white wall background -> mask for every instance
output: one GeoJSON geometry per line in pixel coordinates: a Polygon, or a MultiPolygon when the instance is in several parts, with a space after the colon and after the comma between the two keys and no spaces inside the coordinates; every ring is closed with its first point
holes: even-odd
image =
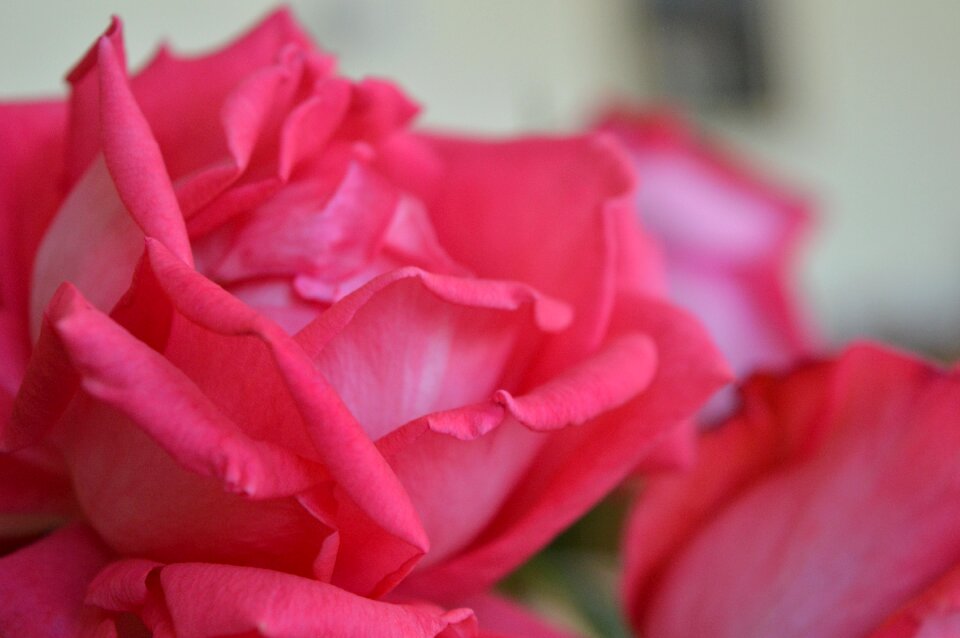
{"type": "MultiPolygon", "coordinates": [[[[867,333],[943,354],[960,354],[960,71],[960,3],[949,0],[768,0],[767,12],[778,93],[770,110],[750,117],[718,113],[700,114],[707,127],[736,141],[771,173],[785,177],[816,197],[823,217],[801,275],[814,312],[835,343],[867,333]]],[[[343,68],[353,75],[390,75],[426,104],[426,123],[487,132],[514,132],[527,129],[570,129],[583,120],[586,110],[605,95],[652,96],[638,0],[316,0],[291,3],[301,18],[325,47],[340,53],[343,68]]],[[[165,36],[178,48],[194,52],[226,40],[271,8],[267,0],[168,0],[164,2],[92,0],[37,0],[0,3],[0,97],[55,92],[63,75],[106,24],[111,12],[125,19],[130,59],[137,64],[165,36]]]]}

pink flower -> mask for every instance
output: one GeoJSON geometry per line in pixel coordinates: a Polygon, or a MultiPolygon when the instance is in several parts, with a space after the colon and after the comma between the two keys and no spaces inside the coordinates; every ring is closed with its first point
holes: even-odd
{"type": "MultiPolygon", "coordinates": [[[[660,466],[687,448],[682,424],[725,379],[726,369],[699,324],[661,299],[656,256],[633,218],[634,177],[616,146],[604,136],[483,141],[413,135],[406,129],[417,108],[393,85],[375,79],[354,83],[334,74],[332,58],[318,51],[282,11],[223,51],[187,60],[162,50],[142,72],[128,78],[117,21],[70,74],[68,101],[0,106],[0,299],[2,303],[0,380],[0,472],[13,478],[0,486],[0,506],[21,516],[17,533],[46,528],[50,516],[79,517],[93,529],[59,533],[0,561],[15,584],[36,564],[64,563],[73,580],[35,582],[53,615],[110,633],[134,616],[161,635],[398,635],[456,635],[477,629],[471,612],[440,610],[482,593],[599,500],[636,466],[660,466]],[[82,565],[71,565],[73,555],[92,557],[82,565]]],[[[505,605],[485,601],[479,606],[503,612],[505,605]]]]}
{"type": "MultiPolygon", "coordinates": [[[[627,146],[640,178],[636,209],[644,225],[663,247],[671,297],[703,321],[741,379],[758,369],[782,369],[816,351],[816,343],[793,290],[791,263],[808,220],[806,201],[764,179],[722,151],[707,144],[682,121],[666,114],[618,110],[604,118],[598,128],[614,135],[627,146]]],[[[732,394],[719,400],[729,405],[732,394]]],[[[714,402],[714,416],[720,412],[718,403],[714,402]]]]}
{"type": "Polygon", "coordinates": [[[960,498],[960,371],[947,372],[904,355],[870,345],[853,347],[835,361],[808,365],[784,377],[759,377],[746,384],[742,410],[725,425],[704,435],[700,464],[689,475],[654,480],[633,512],[627,533],[625,595],[634,626],[648,636],[783,637],[930,637],[955,635],[960,612],[957,570],[960,563],[960,520],[956,504],[960,498]]]}

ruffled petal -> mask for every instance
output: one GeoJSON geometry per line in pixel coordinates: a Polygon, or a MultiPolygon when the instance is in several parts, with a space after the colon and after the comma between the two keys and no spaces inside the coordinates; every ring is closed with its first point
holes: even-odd
{"type": "MultiPolygon", "coordinates": [[[[647,388],[656,366],[656,354],[650,339],[640,335],[625,335],[588,360],[561,373],[554,379],[518,397],[499,389],[488,401],[420,417],[389,434],[378,442],[411,495],[431,538],[431,551],[419,567],[424,569],[441,562],[466,545],[494,518],[536,458],[539,449],[549,441],[544,433],[581,425],[609,411],[618,409],[647,388]]],[[[467,375],[476,382],[478,375],[467,375]]]]}
{"type": "Polygon", "coordinates": [[[132,79],[133,89],[156,136],[173,175],[180,177],[208,167],[232,155],[236,167],[246,167],[257,137],[254,127],[247,126],[222,109],[241,84],[251,76],[252,71],[272,67],[279,62],[283,51],[294,47],[303,52],[315,52],[314,46],[287,9],[280,9],[272,13],[246,34],[222,49],[215,52],[194,57],[181,57],[163,46],[144,69],[132,79]]]}
{"type": "Polygon", "coordinates": [[[553,372],[597,349],[605,335],[617,291],[628,286],[619,277],[626,273],[622,260],[629,251],[635,264],[643,260],[633,252],[642,248],[627,240],[622,243],[630,249],[618,253],[619,233],[633,216],[634,176],[627,161],[607,137],[596,136],[564,139],[534,138],[505,142],[487,142],[450,138],[426,138],[440,157],[441,172],[423,195],[441,242],[454,259],[482,277],[520,280],[572,305],[577,318],[568,333],[540,357],[539,382],[553,376],[553,372]]]}
{"type": "MultiPolygon", "coordinates": [[[[580,426],[554,431],[537,451],[526,472],[515,480],[516,486],[491,523],[456,557],[412,575],[408,582],[413,591],[442,600],[483,590],[521,563],[616,486],[647,457],[655,453],[661,440],[670,444],[670,449],[686,450],[674,440],[678,427],[694,414],[708,396],[729,378],[728,370],[701,326],[694,319],[664,303],[638,298],[624,299],[614,314],[611,338],[640,333],[646,335],[656,346],[656,371],[645,389],[621,407],[604,412],[580,426]]],[[[664,465],[666,460],[658,454],[657,464],[664,465]]],[[[642,357],[637,364],[642,371],[644,363],[642,357]]]]}
{"type": "Polygon", "coordinates": [[[302,350],[284,331],[179,261],[159,243],[148,241],[148,263],[157,280],[158,294],[173,308],[173,315],[163,347],[165,357],[186,374],[214,404],[236,421],[244,432],[255,439],[268,440],[324,465],[337,493],[312,502],[312,512],[322,503],[327,515],[323,521],[341,529],[341,539],[349,536],[341,526],[348,523],[335,512],[356,510],[357,516],[348,517],[356,524],[366,518],[365,538],[375,531],[393,537],[396,542],[382,542],[383,553],[367,551],[358,558],[382,563],[380,568],[343,572],[343,578],[355,578],[349,589],[365,593],[380,588],[389,589],[390,583],[412,567],[412,560],[426,552],[427,542],[410,501],[397,478],[333,389],[302,350]],[[225,375],[224,370],[243,370],[243,375],[225,375]],[[386,575],[381,569],[388,563],[393,563],[386,575]]]}
{"type": "Polygon", "coordinates": [[[93,533],[81,526],[72,526],[60,530],[33,544],[0,559],[0,635],[22,638],[73,638],[79,635],[83,622],[83,602],[87,585],[109,558],[109,554],[93,533]]]}
{"type": "Polygon", "coordinates": [[[179,369],[86,302],[67,285],[51,304],[45,329],[14,412],[16,432],[30,436],[60,425],[53,435],[66,457],[77,495],[86,516],[109,543],[119,550],[163,557],[215,556],[227,560],[281,565],[306,572],[330,531],[291,500],[277,500],[328,480],[325,468],[273,443],[252,439],[214,405],[179,369]],[[228,491],[268,501],[253,503],[228,491]],[[85,393],[74,398],[78,380],[85,393]],[[228,525],[233,536],[223,538],[224,525],[228,525]]]}
{"type": "Polygon", "coordinates": [[[445,612],[428,605],[387,603],[360,597],[328,584],[274,571],[215,564],[191,563],[166,565],[129,560],[112,564],[100,574],[90,588],[87,602],[108,611],[137,613],[156,635],[190,638],[211,638],[215,636],[255,634],[267,638],[290,638],[312,636],[375,637],[402,636],[429,638],[466,638],[476,635],[476,621],[470,609],[458,609],[445,612]]]}
{"type": "Polygon", "coordinates": [[[175,368],[161,355],[134,338],[108,317],[88,304],[73,287],[66,285],[48,309],[48,315],[73,367],[79,375],[83,389],[90,395],[121,412],[136,423],[182,465],[198,474],[217,477],[228,490],[257,498],[265,498],[295,494],[324,479],[325,475],[321,468],[270,442],[252,440],[222,414],[183,373],[175,368]]]}
{"type": "Polygon", "coordinates": [[[102,152],[120,198],[145,235],[159,240],[176,255],[188,264],[192,264],[192,252],[182,216],[160,149],[128,83],[125,66],[109,37],[103,37],[98,44],[98,61],[102,152]]]}
{"type": "Polygon", "coordinates": [[[127,288],[140,255],[144,236],[155,238],[186,262],[192,264],[193,258],[184,220],[159,147],[132,91],[126,74],[121,24],[115,21],[68,77],[74,87],[71,97],[71,134],[68,170],[72,192],[58,212],[38,252],[31,287],[31,327],[36,337],[42,312],[56,289],[65,281],[73,281],[101,310],[109,311],[127,288]]]}
{"type": "Polygon", "coordinates": [[[503,382],[505,373],[515,378],[522,372],[525,358],[544,331],[556,332],[570,322],[569,308],[521,284],[437,275],[406,267],[378,277],[331,308],[296,337],[373,439],[379,439],[411,419],[487,399],[503,382]]]}
{"type": "Polygon", "coordinates": [[[84,137],[83,144],[72,141],[74,179],[85,173],[98,154],[102,153],[123,205],[145,234],[163,242],[183,260],[193,263],[184,221],[159,146],[133,93],[127,76],[121,23],[115,18],[109,28],[68,77],[74,87],[71,99],[71,135],[84,137]]]}
{"type": "MultiPolygon", "coordinates": [[[[296,337],[373,440],[392,439],[384,447],[390,451],[390,461],[413,500],[430,538],[431,550],[426,560],[437,561],[465,542],[486,522],[512,487],[512,479],[525,468],[534,448],[512,444],[500,434],[477,446],[446,436],[425,436],[425,427],[450,425],[451,419],[435,414],[489,399],[498,388],[522,375],[531,353],[547,332],[556,332],[570,322],[569,307],[521,284],[432,274],[413,268],[402,268],[377,278],[336,304],[296,337]],[[404,430],[401,444],[393,433],[402,426],[404,430]],[[449,512],[454,506],[460,512],[454,517],[449,512]]],[[[463,439],[473,438],[488,428],[481,426],[471,434],[461,429],[450,434],[463,439]]]]}
{"type": "Polygon", "coordinates": [[[536,431],[549,431],[572,425],[579,425],[607,411],[617,409],[646,389],[654,377],[657,367],[656,344],[645,334],[627,334],[610,341],[598,353],[524,395],[515,397],[505,390],[498,390],[494,400],[504,407],[519,422],[536,431]]]}
{"type": "Polygon", "coordinates": [[[399,195],[395,187],[361,164],[351,162],[336,192],[328,198],[323,191],[324,187],[317,179],[289,185],[267,204],[259,208],[233,237],[228,251],[203,271],[213,279],[222,282],[274,275],[315,277],[336,282],[364,268],[380,249],[397,207],[399,195]]]}

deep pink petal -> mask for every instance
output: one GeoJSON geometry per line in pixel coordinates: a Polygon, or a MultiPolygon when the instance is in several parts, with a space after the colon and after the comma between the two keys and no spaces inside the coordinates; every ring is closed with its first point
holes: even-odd
{"type": "MultiPolygon", "coordinates": [[[[729,378],[729,372],[702,328],[694,319],[666,304],[638,298],[624,299],[614,314],[612,337],[639,332],[648,336],[656,346],[658,367],[651,383],[643,392],[621,407],[602,414],[581,426],[563,429],[550,435],[491,524],[458,556],[411,576],[410,588],[437,599],[482,591],[535,552],[617,485],[648,456],[655,453],[661,438],[670,444],[671,449],[687,449],[674,441],[676,428],[692,416],[707,397],[729,378]]],[[[662,466],[666,460],[658,455],[657,462],[662,466]]]]}
{"type": "Polygon", "coordinates": [[[510,282],[469,279],[427,273],[413,268],[403,268],[379,277],[335,305],[296,337],[373,439],[380,438],[411,419],[488,399],[506,379],[507,371],[516,380],[532,347],[545,331],[557,331],[570,321],[569,309],[563,304],[545,297],[526,286],[510,282]]]}
{"type": "Polygon", "coordinates": [[[78,377],[69,360],[51,317],[44,315],[40,333],[28,364],[26,373],[15,398],[11,411],[11,418],[5,422],[0,422],[0,451],[8,452],[22,449],[41,441],[60,418],[78,388],[78,377]]]}
{"type": "Polygon", "coordinates": [[[206,167],[232,155],[238,166],[246,165],[253,146],[252,140],[240,145],[238,136],[248,134],[250,129],[224,116],[221,109],[240,84],[256,70],[277,64],[285,48],[293,47],[304,52],[314,52],[313,44],[287,9],[279,9],[268,16],[248,33],[220,50],[195,57],[181,57],[163,46],[144,70],[133,79],[133,88],[156,135],[172,173],[178,177],[206,167]]]}
{"type": "MultiPolygon", "coordinates": [[[[960,491],[955,452],[960,444],[960,378],[900,354],[867,345],[850,350],[831,366],[818,402],[811,402],[811,392],[787,394],[782,386],[791,384],[793,376],[775,390],[772,417],[785,434],[777,442],[794,451],[788,460],[756,478],[709,520],[670,562],[650,600],[642,625],[652,636],[684,636],[706,632],[714,636],[758,635],[843,637],[867,633],[924,589],[960,558],[960,520],[955,507],[960,491]],[[807,437],[798,436],[798,419],[805,418],[807,437]],[[795,410],[785,410],[796,399],[795,410]]],[[[746,405],[748,410],[766,410],[762,402],[746,405]]]]}
{"type": "MultiPolygon", "coordinates": [[[[425,569],[442,562],[469,543],[498,513],[536,459],[538,452],[549,440],[541,433],[580,426],[605,413],[617,409],[646,389],[655,371],[656,354],[650,340],[646,336],[626,335],[583,363],[559,374],[557,378],[518,397],[500,389],[486,402],[424,416],[391,433],[380,444],[413,499],[431,539],[431,551],[419,567],[425,569]]],[[[476,381],[480,375],[473,374],[466,377],[476,381]]]]}
{"type": "Polygon", "coordinates": [[[116,612],[131,611],[138,613],[154,632],[172,634],[184,638],[229,635],[256,635],[271,638],[288,638],[314,636],[372,637],[389,636],[464,638],[475,635],[476,621],[468,608],[444,612],[428,605],[387,603],[360,597],[328,584],[273,571],[214,564],[188,563],[163,566],[143,561],[126,561],[110,565],[92,584],[88,603],[116,612]]]}
{"type": "Polygon", "coordinates": [[[100,106],[101,140],[104,157],[121,199],[133,218],[148,236],[163,242],[180,259],[192,264],[192,255],[182,215],[159,148],[129,86],[123,61],[119,58],[109,37],[103,37],[98,44],[98,60],[100,87],[100,106]]]}
{"type": "Polygon", "coordinates": [[[643,260],[630,232],[622,242],[619,234],[633,217],[634,178],[628,162],[610,140],[601,136],[561,139],[533,138],[504,142],[487,142],[450,138],[426,138],[440,157],[441,171],[424,197],[441,243],[457,261],[482,277],[518,279],[573,305],[576,316],[573,328],[541,357],[540,381],[551,376],[556,367],[563,367],[594,350],[604,338],[617,289],[637,289],[653,282],[636,281],[628,287],[623,260],[639,263],[643,260]]]}
{"type": "MultiPolygon", "coordinates": [[[[451,420],[434,414],[489,400],[497,389],[521,375],[530,352],[548,331],[555,332],[571,320],[568,307],[520,284],[432,274],[406,267],[377,278],[336,304],[296,337],[372,438],[382,440],[404,425],[403,442],[388,444],[391,464],[410,494],[430,538],[431,551],[426,560],[436,562],[467,541],[487,522],[526,466],[535,448],[515,442],[510,434],[493,436],[478,446],[443,435],[426,435],[424,429],[436,425],[439,433],[451,420]],[[484,473],[483,480],[470,480],[474,474],[484,473]],[[450,516],[454,502],[460,513],[450,516]],[[494,474],[488,471],[492,463],[498,468],[494,474]]],[[[455,437],[470,439],[502,422],[504,412],[499,410],[498,419],[469,432],[446,430],[455,437]]]]}
{"type": "Polygon", "coordinates": [[[189,264],[193,259],[184,220],[157,142],[131,90],[125,68],[121,24],[116,20],[69,76],[74,88],[71,98],[71,136],[68,172],[72,191],[59,210],[37,254],[31,289],[31,327],[35,336],[39,328],[40,316],[56,289],[65,281],[72,281],[102,310],[109,311],[129,285],[137,259],[142,251],[143,235],[155,238],[189,264]]]}
{"type": "Polygon", "coordinates": [[[637,333],[622,336],[612,340],[596,354],[524,395],[515,397],[505,390],[497,391],[495,401],[502,405],[521,423],[537,431],[548,431],[572,425],[579,425],[603,413],[620,407],[646,389],[654,377],[657,367],[656,344],[644,334],[637,333]]]}
{"type": "MultiPolygon", "coordinates": [[[[30,348],[28,325],[30,275],[36,250],[62,195],[63,151],[65,133],[66,111],[63,102],[40,102],[8,103],[0,105],[0,198],[0,390],[12,396],[23,374],[30,348]]],[[[0,405],[0,419],[5,416],[0,405]]]]}
{"type": "Polygon", "coordinates": [[[216,407],[181,371],[91,306],[68,286],[53,301],[41,343],[53,344],[37,352],[48,352],[47,374],[28,374],[13,420],[23,432],[42,431],[59,422],[55,435],[69,464],[77,496],[87,518],[113,547],[119,550],[163,557],[216,557],[232,561],[275,564],[307,572],[329,531],[290,499],[277,501],[276,497],[295,494],[327,479],[325,469],[271,442],[251,439],[216,407]],[[86,394],[73,399],[69,389],[78,377],[86,394]],[[254,503],[224,490],[270,501],[254,503]],[[223,536],[224,525],[233,533],[228,539],[223,536]]]}
{"type": "MultiPolygon", "coordinates": [[[[69,123],[65,156],[65,187],[72,188],[76,182],[87,170],[102,147],[100,128],[100,80],[97,68],[100,38],[98,39],[68,73],[65,78],[70,85],[69,106],[69,123]]],[[[122,33],[122,22],[114,16],[101,37],[111,41],[114,53],[125,66],[125,48],[122,33]]]]}
{"type": "Polygon", "coordinates": [[[108,317],[88,304],[69,284],[56,298],[48,312],[73,367],[79,373],[82,387],[87,393],[119,411],[135,422],[181,464],[196,473],[219,478],[228,490],[259,498],[296,494],[325,477],[320,468],[271,443],[252,440],[218,410],[187,377],[159,354],[134,338],[108,317]]]}
{"type": "Polygon", "coordinates": [[[686,472],[648,480],[629,517],[625,534],[623,600],[634,625],[639,628],[648,603],[671,559],[705,524],[758,478],[785,460],[803,453],[813,435],[802,421],[822,401],[825,369],[812,365],[802,373],[796,373],[789,386],[780,393],[790,398],[790,412],[800,425],[793,427],[775,409],[775,398],[760,380],[755,380],[746,391],[753,398],[744,409],[750,410],[750,418],[741,418],[706,433],[696,451],[695,463],[688,464],[686,472]],[[771,407],[762,411],[754,407],[762,400],[771,407]]]}
{"type": "Polygon", "coordinates": [[[70,185],[88,170],[98,153],[102,153],[121,200],[132,218],[146,234],[163,242],[182,259],[191,263],[192,257],[183,219],[160,149],[145,117],[132,91],[127,77],[121,23],[115,19],[105,33],[68,77],[73,85],[71,100],[71,134],[70,185]]]}
{"type": "MultiPolygon", "coordinates": [[[[350,500],[374,527],[398,540],[398,544],[382,544],[397,574],[412,567],[412,559],[425,551],[427,542],[410,501],[392,470],[328,383],[296,342],[277,326],[189,268],[157,242],[148,241],[149,262],[162,291],[176,311],[165,348],[166,357],[190,376],[208,397],[240,423],[245,432],[254,437],[273,440],[323,464],[338,490],[338,500],[350,500]],[[224,365],[243,369],[243,378],[255,384],[256,392],[251,386],[223,376],[224,365]]],[[[357,570],[343,576],[359,579],[350,589],[366,592],[384,586],[395,577],[375,569],[357,570]]],[[[359,557],[389,562],[387,558],[373,551],[359,557]]],[[[332,521],[338,528],[344,521],[332,521]]],[[[341,528],[343,539],[349,535],[341,528]]]]}
{"type": "Polygon", "coordinates": [[[214,264],[204,270],[205,274],[218,281],[229,281],[261,276],[280,275],[292,276],[301,275],[338,281],[365,267],[380,249],[397,207],[399,194],[395,188],[362,164],[351,163],[336,192],[327,199],[319,180],[311,180],[289,185],[274,198],[256,211],[232,239],[229,250],[214,264]]]}
{"type": "MultiPolygon", "coordinates": [[[[306,51],[313,49],[310,40],[298,26],[288,10],[281,9],[267,17],[251,31],[220,51],[195,57],[179,57],[163,46],[144,70],[131,80],[133,92],[158,142],[171,173],[175,177],[209,166],[228,156],[232,149],[248,156],[251,149],[228,148],[230,138],[236,134],[231,125],[222,126],[221,109],[229,95],[250,72],[276,63],[284,47],[294,45],[306,51]]],[[[73,179],[78,178],[91,162],[99,145],[96,74],[91,72],[96,62],[97,54],[95,46],[68,76],[74,88],[71,98],[71,162],[73,179]]],[[[119,22],[115,21],[106,33],[119,53],[123,51],[119,22]]],[[[228,167],[230,174],[235,178],[234,168],[228,167]]],[[[238,163],[245,163],[244,158],[238,158],[238,163]]]]}
{"type": "Polygon", "coordinates": [[[108,553],[97,538],[87,528],[72,526],[61,530],[0,560],[0,635],[22,638],[73,638],[79,635],[82,621],[84,595],[89,582],[108,559],[108,553]]]}
{"type": "MultiPolygon", "coordinates": [[[[616,339],[592,358],[559,374],[556,378],[516,398],[501,388],[485,403],[470,404],[460,408],[425,415],[392,432],[379,443],[413,499],[431,539],[431,550],[419,567],[423,570],[442,562],[466,545],[496,517],[511,493],[515,492],[548,440],[542,433],[580,426],[627,403],[648,387],[656,368],[657,354],[649,337],[633,334],[616,339]]],[[[482,372],[465,375],[476,383],[481,378],[482,372]]],[[[472,401],[477,397],[461,396],[462,401],[472,401]]],[[[455,373],[440,378],[461,378],[455,373]]],[[[431,389],[443,384],[431,383],[431,389]]]]}

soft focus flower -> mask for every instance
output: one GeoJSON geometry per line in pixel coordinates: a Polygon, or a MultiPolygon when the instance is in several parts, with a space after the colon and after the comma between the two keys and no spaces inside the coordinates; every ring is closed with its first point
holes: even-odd
{"type": "MultiPolygon", "coordinates": [[[[646,112],[623,109],[609,113],[596,128],[613,134],[626,145],[640,177],[636,208],[643,224],[663,248],[671,297],[704,322],[740,379],[756,370],[782,369],[816,351],[816,342],[794,289],[792,259],[808,221],[807,204],[802,198],[760,176],[734,157],[702,140],[684,121],[663,112],[646,112]]],[[[731,405],[732,390],[715,400],[711,415],[718,416],[731,405]]]]}
{"type": "MultiPolygon", "coordinates": [[[[283,11],[222,52],[186,60],[163,50],[142,72],[127,77],[120,25],[116,21],[71,73],[67,102],[11,104],[0,109],[1,343],[0,448],[13,453],[0,459],[0,506],[17,518],[16,534],[46,529],[52,516],[82,518],[95,532],[71,527],[2,560],[10,583],[26,578],[32,564],[56,562],[72,576],[54,584],[65,594],[30,598],[63,605],[46,613],[112,632],[135,616],[160,635],[440,635],[476,629],[471,612],[439,610],[481,593],[570,524],[647,458],[654,466],[687,449],[681,425],[726,378],[725,367],[697,322],[662,300],[656,256],[633,218],[634,175],[615,145],[603,136],[486,141],[413,135],[406,128],[417,108],[389,82],[343,80],[283,11]],[[79,612],[79,593],[99,616],[79,612]]],[[[47,591],[44,572],[31,585],[47,591]]]]}
{"type": "Polygon", "coordinates": [[[960,622],[957,570],[960,563],[960,463],[960,370],[946,371],[904,355],[867,344],[850,348],[835,361],[807,365],[784,377],[757,377],[746,385],[742,410],[723,426],[704,435],[699,466],[686,476],[653,480],[632,514],[627,535],[625,597],[632,620],[641,635],[662,638],[697,636],[728,637],[943,637],[956,635],[960,622]]]}

